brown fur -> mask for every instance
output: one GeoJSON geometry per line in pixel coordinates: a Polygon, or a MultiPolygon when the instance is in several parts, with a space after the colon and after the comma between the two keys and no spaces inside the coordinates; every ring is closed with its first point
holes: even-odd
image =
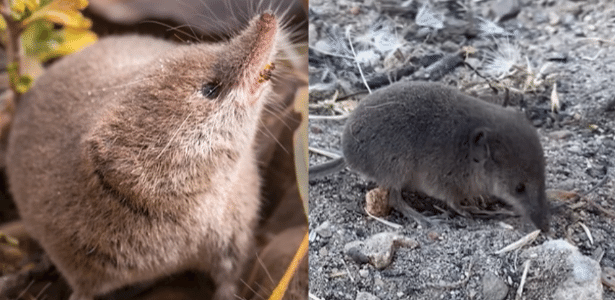
{"type": "Polygon", "coordinates": [[[10,189],[28,230],[40,243],[73,288],[72,299],[87,299],[129,284],[188,269],[196,269],[210,273],[218,286],[214,299],[232,299],[236,293],[235,281],[239,276],[251,243],[259,205],[259,182],[253,146],[259,116],[270,89],[269,78],[279,34],[277,20],[268,13],[253,19],[248,28],[227,43],[181,46],[155,39],[137,36],[107,38],[77,54],[64,58],[50,68],[18,105],[9,143],[7,163],[10,189]],[[207,98],[203,91],[219,83],[219,96],[207,98]]]}

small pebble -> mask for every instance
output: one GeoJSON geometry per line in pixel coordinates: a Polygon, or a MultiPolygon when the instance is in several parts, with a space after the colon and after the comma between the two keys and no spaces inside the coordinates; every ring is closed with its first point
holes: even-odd
{"type": "Polygon", "coordinates": [[[369,273],[369,271],[365,269],[361,269],[360,271],[359,269],[359,275],[364,278],[368,277],[369,273]]]}
{"type": "Polygon", "coordinates": [[[324,238],[329,238],[332,236],[331,225],[329,221],[325,221],[315,229],[315,232],[320,236],[324,238]]]}
{"type": "Polygon", "coordinates": [[[549,132],[549,137],[560,140],[562,139],[566,139],[573,136],[573,134],[571,131],[567,130],[557,130],[559,131],[554,131],[550,133],[549,132]]]}

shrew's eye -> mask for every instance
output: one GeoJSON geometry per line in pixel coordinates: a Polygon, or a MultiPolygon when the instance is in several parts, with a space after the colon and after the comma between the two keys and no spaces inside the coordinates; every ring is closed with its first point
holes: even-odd
{"type": "Polygon", "coordinates": [[[525,185],[523,183],[519,183],[516,187],[515,189],[516,193],[521,194],[525,192],[525,185]]]}
{"type": "Polygon", "coordinates": [[[221,90],[221,86],[220,82],[216,81],[211,81],[213,82],[205,83],[201,88],[201,94],[205,97],[209,99],[212,99],[217,98],[221,90]]]}

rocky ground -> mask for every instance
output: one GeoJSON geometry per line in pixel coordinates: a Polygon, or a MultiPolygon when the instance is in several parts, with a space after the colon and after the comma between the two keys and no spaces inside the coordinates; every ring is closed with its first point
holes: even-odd
{"type": "MultiPolygon", "coordinates": [[[[557,0],[525,1],[430,1],[380,1],[310,0],[310,113],[313,117],[310,121],[310,147],[339,153],[344,117],[366,93],[365,81],[374,89],[399,79],[440,81],[489,101],[502,102],[508,89],[508,104],[523,110],[536,127],[545,152],[547,189],[553,211],[550,234],[540,233],[537,238],[515,250],[499,254],[494,253],[534,230],[525,221],[515,217],[493,219],[467,218],[455,215],[443,203],[408,193],[404,198],[425,215],[437,215],[448,220],[435,228],[424,228],[394,212],[384,219],[398,225],[387,225],[368,216],[364,209],[366,193],[377,186],[347,169],[310,182],[310,244],[309,257],[310,295],[316,299],[582,299],[615,299],[615,185],[613,179],[615,147],[615,4],[606,0],[570,1],[557,0]],[[522,281],[521,297],[516,296],[522,281]],[[365,78],[360,77],[357,61],[365,78]]],[[[310,166],[331,159],[310,151],[310,166]]],[[[497,203],[488,209],[501,211],[506,208],[497,203]]]]}

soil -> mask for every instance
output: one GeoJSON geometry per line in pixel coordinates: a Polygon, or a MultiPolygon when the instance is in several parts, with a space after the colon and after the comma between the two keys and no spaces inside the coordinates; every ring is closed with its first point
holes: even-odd
{"type": "MultiPolygon", "coordinates": [[[[551,230],[519,250],[496,255],[496,251],[517,240],[534,229],[526,221],[518,217],[482,218],[467,218],[454,214],[444,203],[409,193],[403,197],[426,216],[434,215],[446,221],[434,228],[424,228],[394,211],[383,219],[402,226],[397,229],[369,217],[364,210],[366,193],[377,186],[347,169],[309,182],[309,223],[310,237],[309,260],[310,294],[317,299],[364,299],[366,292],[380,299],[486,299],[483,290],[487,274],[493,274],[507,285],[504,299],[514,299],[523,274],[523,260],[518,257],[523,250],[552,239],[564,239],[579,248],[581,253],[598,261],[602,269],[615,267],[615,188],[613,167],[615,163],[615,6],[608,0],[568,1],[561,0],[519,1],[518,14],[495,7],[496,1],[432,1],[420,15],[424,1],[378,1],[310,0],[310,115],[331,116],[347,114],[367,91],[349,45],[348,31],[366,81],[373,87],[387,84],[390,78],[441,81],[489,101],[504,102],[508,90],[508,104],[524,110],[537,129],[545,152],[547,189],[552,209],[551,230]],[[401,247],[395,251],[391,264],[381,270],[345,254],[344,246],[352,241],[363,240],[380,232],[395,232],[418,242],[418,248],[401,247]],[[459,52],[465,62],[438,73],[429,68],[434,62],[459,52]],[[557,109],[554,113],[551,106],[557,100],[557,109]],[[592,234],[590,239],[583,226],[592,234]]],[[[309,146],[339,153],[344,117],[310,118],[309,146]]],[[[554,284],[539,271],[530,269],[526,280],[531,283],[523,292],[523,299],[540,299],[540,283],[554,284]]],[[[309,157],[311,166],[331,159],[311,151],[309,157]]],[[[615,289],[604,285],[602,299],[615,299],[615,289]]],[[[487,203],[484,207],[502,213],[508,208],[500,203],[487,203]]]]}

